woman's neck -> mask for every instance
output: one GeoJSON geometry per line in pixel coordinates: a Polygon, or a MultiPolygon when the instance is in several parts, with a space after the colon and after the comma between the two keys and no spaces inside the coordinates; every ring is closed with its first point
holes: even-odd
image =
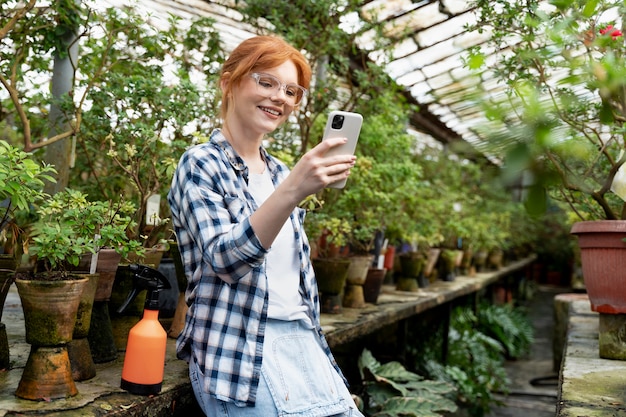
{"type": "Polygon", "coordinates": [[[258,174],[262,173],[265,168],[265,162],[262,157],[260,150],[262,144],[263,136],[253,139],[251,138],[244,132],[229,128],[225,124],[221,131],[228,141],[237,153],[245,162],[250,172],[258,174]]]}

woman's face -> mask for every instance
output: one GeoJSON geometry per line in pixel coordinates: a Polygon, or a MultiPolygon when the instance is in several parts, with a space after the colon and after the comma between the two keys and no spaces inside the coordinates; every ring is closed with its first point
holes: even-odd
{"type": "Polygon", "coordinates": [[[235,123],[252,131],[253,134],[262,135],[272,132],[285,122],[295,107],[294,100],[294,93],[297,93],[297,85],[298,79],[296,67],[292,61],[288,61],[276,67],[257,71],[255,77],[251,74],[244,76],[239,85],[232,89],[233,99],[226,119],[229,124],[235,123]],[[273,77],[279,81],[278,86],[271,84],[273,77]]]}

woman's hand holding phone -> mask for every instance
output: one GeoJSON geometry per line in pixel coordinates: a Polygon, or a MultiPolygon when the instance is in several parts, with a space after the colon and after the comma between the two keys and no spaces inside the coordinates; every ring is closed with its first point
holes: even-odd
{"type": "MultiPolygon", "coordinates": [[[[333,147],[327,153],[328,156],[335,155],[354,155],[360,132],[363,119],[361,115],[357,113],[340,111],[332,111],[329,116],[324,132],[323,141],[327,140],[331,138],[344,137],[348,139],[345,144],[333,147]]],[[[327,185],[327,187],[340,189],[345,187],[347,178],[345,178],[327,185]]]]}

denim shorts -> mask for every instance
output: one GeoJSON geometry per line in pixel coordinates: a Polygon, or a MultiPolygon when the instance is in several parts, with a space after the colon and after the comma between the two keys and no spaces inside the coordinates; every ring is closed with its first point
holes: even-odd
{"type": "Polygon", "coordinates": [[[190,376],[194,393],[205,414],[212,417],[269,417],[273,416],[298,417],[363,417],[357,408],[342,378],[332,365],[319,343],[315,330],[306,326],[300,321],[285,321],[269,319],[266,326],[262,371],[254,407],[238,407],[234,403],[222,401],[203,391],[198,379],[203,377],[200,373],[194,360],[190,361],[190,376]]]}

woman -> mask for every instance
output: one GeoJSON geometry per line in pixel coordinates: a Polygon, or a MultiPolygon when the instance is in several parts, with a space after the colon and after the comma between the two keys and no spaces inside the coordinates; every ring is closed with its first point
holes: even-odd
{"type": "Polygon", "coordinates": [[[317,290],[310,258],[310,249],[303,228],[303,211],[296,206],[307,196],[316,193],[329,184],[347,177],[356,160],[352,155],[326,156],[327,150],[346,142],[339,138],[322,142],[306,154],[291,170],[267,153],[262,145],[264,137],[279,127],[300,104],[310,84],[311,68],[301,53],[278,37],[260,36],[245,40],[234,50],[223,66],[220,79],[223,127],[212,132],[209,142],[191,148],[181,157],[168,197],[175,229],[188,280],[186,296],[189,307],[185,327],[177,341],[178,358],[189,361],[190,376],[195,395],[207,416],[360,416],[321,330],[317,290]]]}

